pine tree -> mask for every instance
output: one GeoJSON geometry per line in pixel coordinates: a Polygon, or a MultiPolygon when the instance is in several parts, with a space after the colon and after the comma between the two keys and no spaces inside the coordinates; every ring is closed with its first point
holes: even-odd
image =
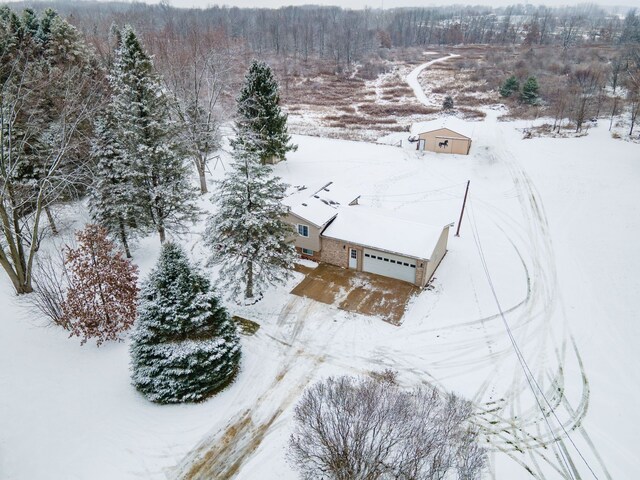
{"type": "Polygon", "coordinates": [[[448,111],[452,110],[454,107],[454,101],[452,97],[453,96],[447,95],[444,100],[443,103],[443,110],[448,111]]]}
{"type": "Polygon", "coordinates": [[[83,345],[89,338],[96,338],[98,347],[105,341],[118,339],[121,333],[130,328],[134,321],[136,312],[137,284],[137,267],[116,252],[114,244],[107,239],[107,230],[96,225],[89,225],[82,231],[77,233],[78,248],[66,248],[65,257],[65,270],[68,275],[69,287],[62,305],[63,323],[70,326],[71,334],[82,338],[83,345]]]}
{"type": "Polygon", "coordinates": [[[531,76],[526,81],[523,86],[521,95],[520,96],[521,101],[526,104],[533,105],[537,103],[539,98],[538,93],[539,87],[537,81],[535,77],[531,76]]]}
{"type": "Polygon", "coordinates": [[[132,335],[131,355],[132,379],[134,386],[150,400],[159,403],[198,402],[221,390],[232,381],[238,369],[241,352],[235,325],[212,291],[209,280],[190,264],[184,251],[174,243],[165,243],[156,266],[142,286],[136,326],[132,335]]]}
{"type": "Polygon", "coordinates": [[[244,294],[245,299],[250,299],[259,294],[269,285],[282,284],[289,278],[296,256],[294,247],[289,241],[294,232],[292,226],[284,220],[287,211],[282,202],[286,187],[278,178],[272,176],[270,166],[261,164],[258,160],[257,153],[245,151],[237,147],[234,153],[235,160],[225,179],[218,184],[218,195],[212,199],[217,205],[218,209],[216,214],[209,218],[204,240],[212,251],[211,262],[221,265],[220,277],[223,282],[223,286],[234,298],[244,294]]]}
{"type": "Polygon", "coordinates": [[[90,191],[90,197],[89,206],[94,220],[118,238],[124,249],[127,258],[131,258],[129,243],[130,238],[135,232],[136,219],[142,216],[137,200],[136,192],[134,187],[132,167],[117,137],[118,133],[118,126],[111,110],[109,108],[95,121],[95,133],[92,145],[91,156],[95,159],[96,165],[95,176],[90,191]]]}
{"type": "Polygon", "coordinates": [[[499,91],[500,95],[505,98],[510,97],[514,92],[518,92],[520,87],[519,82],[516,77],[512,75],[508,78],[504,82],[499,91]]]}
{"type": "Polygon", "coordinates": [[[231,143],[234,148],[257,154],[261,162],[265,163],[273,159],[284,160],[287,152],[296,150],[297,146],[290,143],[291,138],[288,134],[287,127],[287,115],[282,112],[279,104],[280,100],[278,90],[278,86],[271,69],[266,63],[254,61],[251,66],[245,78],[245,83],[237,101],[238,109],[235,129],[237,137],[231,143]]]}
{"type": "Polygon", "coordinates": [[[196,192],[188,183],[189,172],[180,145],[178,125],[171,119],[169,99],[148,55],[144,51],[132,27],[124,27],[110,78],[113,93],[111,104],[118,127],[118,137],[132,170],[132,179],[138,205],[142,214],[138,225],[151,227],[158,232],[161,242],[165,242],[167,230],[182,231],[187,223],[196,219],[197,211],[195,206],[196,192]]]}

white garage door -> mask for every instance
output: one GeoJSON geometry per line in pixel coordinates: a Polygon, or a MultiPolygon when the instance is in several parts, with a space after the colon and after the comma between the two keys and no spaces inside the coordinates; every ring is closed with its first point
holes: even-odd
{"type": "Polygon", "coordinates": [[[403,257],[369,249],[364,249],[363,267],[363,271],[398,279],[406,281],[411,283],[415,283],[416,269],[416,263],[414,259],[403,257]]]}

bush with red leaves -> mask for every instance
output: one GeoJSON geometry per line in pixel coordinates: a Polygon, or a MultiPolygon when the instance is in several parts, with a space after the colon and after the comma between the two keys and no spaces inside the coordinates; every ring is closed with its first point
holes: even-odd
{"type": "Polygon", "coordinates": [[[98,346],[108,340],[120,340],[121,333],[129,329],[135,320],[138,289],[137,285],[138,269],[116,249],[115,245],[108,239],[106,229],[96,225],[87,225],[85,229],[76,234],[78,244],[77,248],[65,247],[65,265],[69,279],[69,287],[62,307],[64,319],[70,326],[72,336],[81,336],[83,345],[88,339],[95,338],[98,346]]]}

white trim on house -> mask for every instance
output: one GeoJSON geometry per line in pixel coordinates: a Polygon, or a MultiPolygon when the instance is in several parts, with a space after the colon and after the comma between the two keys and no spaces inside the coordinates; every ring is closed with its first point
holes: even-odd
{"type": "Polygon", "coordinates": [[[296,229],[299,236],[307,238],[309,237],[309,225],[303,224],[296,224],[296,229]],[[302,232],[306,230],[306,234],[302,232]]]}

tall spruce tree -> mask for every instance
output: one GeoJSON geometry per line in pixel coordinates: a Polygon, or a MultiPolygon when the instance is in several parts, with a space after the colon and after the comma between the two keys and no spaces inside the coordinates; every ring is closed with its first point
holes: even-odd
{"type": "Polygon", "coordinates": [[[231,143],[234,149],[239,149],[252,153],[256,153],[262,163],[284,160],[287,152],[296,150],[297,146],[291,143],[287,128],[287,115],[282,112],[279,104],[280,100],[277,82],[270,67],[266,63],[253,60],[245,79],[245,83],[237,100],[236,137],[231,143]]]}
{"type": "Polygon", "coordinates": [[[122,31],[110,79],[113,92],[111,105],[118,125],[118,136],[131,167],[131,180],[134,186],[138,205],[142,214],[139,227],[148,226],[158,231],[161,242],[165,242],[167,230],[182,231],[187,223],[195,220],[197,213],[195,205],[196,191],[188,182],[189,170],[184,158],[185,154],[180,147],[178,124],[171,119],[169,99],[148,55],[144,51],[133,29],[127,25],[122,31]]]}
{"type": "Polygon", "coordinates": [[[282,284],[289,278],[296,256],[294,247],[289,241],[294,233],[292,226],[284,220],[287,212],[282,202],[286,188],[279,178],[272,176],[271,167],[260,162],[255,152],[246,151],[237,146],[234,155],[234,163],[223,181],[218,183],[218,195],[212,199],[218,208],[216,214],[209,218],[204,240],[211,250],[211,262],[222,265],[220,275],[224,287],[233,298],[243,295],[245,299],[252,299],[269,285],[282,284]]]}
{"type": "Polygon", "coordinates": [[[129,243],[132,235],[136,233],[136,219],[141,217],[142,213],[137,199],[131,164],[118,139],[118,126],[111,109],[107,108],[95,123],[95,132],[92,144],[91,156],[95,159],[96,166],[94,180],[91,187],[89,206],[94,220],[118,238],[126,254],[127,258],[131,258],[129,243]]]}
{"type": "Polygon", "coordinates": [[[235,325],[213,292],[209,281],[189,262],[183,249],[169,241],[163,245],[158,263],[142,286],[137,319],[132,336],[131,354],[132,380],[134,386],[150,400],[159,403],[198,402],[219,391],[232,381],[238,369],[241,352],[235,325]]]}

